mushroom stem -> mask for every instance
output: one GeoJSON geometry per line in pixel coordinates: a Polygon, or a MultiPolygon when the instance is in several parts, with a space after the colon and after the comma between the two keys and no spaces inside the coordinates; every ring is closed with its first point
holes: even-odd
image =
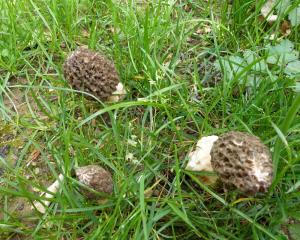
{"type": "Polygon", "coordinates": [[[108,97],[107,101],[110,102],[118,102],[124,99],[125,95],[126,95],[126,91],[124,86],[120,81],[116,87],[116,91],[112,93],[112,95],[108,97]]]}
{"type": "MultiPolygon", "coordinates": [[[[196,148],[194,151],[190,152],[188,156],[189,160],[185,169],[191,171],[202,171],[213,172],[213,170],[211,162],[211,157],[210,152],[212,148],[214,143],[218,138],[218,136],[212,135],[213,136],[202,137],[197,143],[196,148]]],[[[204,176],[202,180],[208,184],[212,184],[216,182],[217,178],[216,176],[204,176]]]]}
{"type": "Polygon", "coordinates": [[[272,23],[276,21],[278,18],[278,16],[273,14],[273,9],[276,3],[274,0],[268,0],[263,6],[261,9],[261,13],[263,17],[267,20],[268,23],[272,23]]]}
{"type": "Polygon", "coordinates": [[[197,143],[196,148],[194,151],[190,152],[188,156],[189,160],[186,167],[186,170],[195,171],[213,171],[211,163],[211,157],[210,152],[214,143],[218,138],[218,136],[212,135],[213,136],[202,137],[197,143]]]}
{"type": "Polygon", "coordinates": [[[42,198],[42,196],[48,200],[34,201],[34,207],[31,208],[36,208],[40,213],[44,214],[46,211],[46,209],[50,204],[53,197],[58,191],[64,178],[65,177],[61,174],[59,174],[58,179],[48,187],[46,192],[42,192],[40,195],[42,198]]]}

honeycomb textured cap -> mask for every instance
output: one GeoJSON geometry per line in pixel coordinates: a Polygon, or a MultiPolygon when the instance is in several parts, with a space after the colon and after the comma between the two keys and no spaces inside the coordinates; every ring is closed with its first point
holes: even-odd
{"type": "MultiPolygon", "coordinates": [[[[78,180],[79,181],[95,191],[104,193],[108,194],[112,194],[113,190],[113,180],[110,172],[97,165],[88,165],[86,166],[80,167],[76,169],[75,168],[75,173],[78,180]]],[[[90,192],[86,189],[81,191],[87,198],[92,199],[99,197],[99,195],[95,194],[91,191],[90,192]]]]}
{"type": "Polygon", "coordinates": [[[242,132],[237,132],[231,131],[219,137],[219,138],[214,144],[211,150],[211,161],[212,167],[219,177],[222,182],[228,185],[234,185],[241,191],[245,193],[254,194],[258,192],[266,192],[271,184],[272,183],[273,169],[271,155],[267,147],[261,142],[259,138],[242,132]]]}
{"type": "Polygon", "coordinates": [[[65,78],[75,90],[80,90],[88,93],[93,95],[103,101],[110,97],[115,90],[119,82],[119,77],[117,72],[113,63],[104,56],[99,53],[95,52],[84,47],[80,47],[69,55],[65,61],[63,65],[63,72],[65,78]]]}

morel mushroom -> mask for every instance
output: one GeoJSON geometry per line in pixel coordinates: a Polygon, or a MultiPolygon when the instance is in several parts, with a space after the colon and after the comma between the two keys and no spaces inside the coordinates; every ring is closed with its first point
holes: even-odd
{"type": "Polygon", "coordinates": [[[75,90],[80,90],[88,93],[98,98],[102,101],[112,101],[114,102],[119,101],[125,96],[126,92],[124,87],[119,80],[119,76],[117,72],[113,63],[100,53],[90,50],[85,47],[80,47],[69,55],[65,61],[63,65],[63,72],[65,78],[75,90]]]}
{"type": "Polygon", "coordinates": [[[245,193],[254,194],[258,192],[266,192],[271,184],[272,182],[273,169],[272,164],[271,155],[267,147],[261,142],[259,138],[246,133],[232,131],[222,135],[216,139],[214,136],[213,140],[214,140],[213,144],[206,144],[208,148],[205,149],[206,153],[210,152],[209,156],[202,151],[202,155],[198,151],[192,152],[189,156],[190,161],[189,162],[186,169],[191,170],[198,170],[196,165],[203,160],[206,166],[204,170],[209,170],[209,168],[216,172],[220,180],[226,185],[233,185],[241,191],[245,193]],[[194,165],[193,169],[190,168],[194,165]]]}
{"type": "MultiPolygon", "coordinates": [[[[108,194],[112,194],[113,190],[113,180],[110,172],[97,165],[89,165],[87,166],[80,167],[76,169],[75,170],[75,174],[79,182],[85,185],[93,190],[97,192],[108,194]]],[[[81,188],[80,190],[85,197],[89,199],[95,199],[99,198],[99,195],[93,192],[88,189],[85,189],[81,188]]]]}
{"type": "MultiPolygon", "coordinates": [[[[111,174],[107,171],[101,167],[96,165],[88,165],[75,169],[75,174],[79,182],[80,182],[88,187],[85,189],[80,189],[83,195],[87,198],[93,200],[98,200],[100,201],[104,199],[99,198],[99,195],[87,189],[90,188],[97,192],[101,192],[107,194],[112,194],[113,190],[113,182],[111,174]]],[[[44,214],[47,210],[48,207],[51,203],[55,194],[58,192],[64,179],[64,175],[60,174],[57,180],[48,187],[46,192],[43,192],[39,195],[46,198],[40,201],[34,201],[33,204],[32,209],[37,209],[40,213],[44,214]]]]}

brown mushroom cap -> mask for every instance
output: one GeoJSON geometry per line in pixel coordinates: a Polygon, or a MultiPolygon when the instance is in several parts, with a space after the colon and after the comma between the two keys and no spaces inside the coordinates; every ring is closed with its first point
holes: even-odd
{"type": "Polygon", "coordinates": [[[242,132],[237,132],[231,131],[219,137],[219,138],[214,144],[211,150],[211,163],[214,170],[218,175],[221,181],[226,184],[235,186],[243,192],[253,194],[259,192],[266,192],[271,184],[272,182],[273,169],[271,155],[267,147],[261,142],[259,138],[242,132]]]}
{"type": "MultiPolygon", "coordinates": [[[[75,174],[79,182],[98,192],[100,192],[108,194],[112,194],[113,190],[113,180],[110,172],[97,165],[89,165],[81,167],[75,169],[75,174]]],[[[81,192],[89,199],[94,199],[99,198],[99,195],[98,195],[87,189],[82,189],[81,192]]]]}
{"type": "Polygon", "coordinates": [[[111,96],[114,91],[116,91],[116,88],[119,82],[119,77],[117,72],[113,63],[104,56],[99,53],[95,52],[84,47],[80,47],[75,51],[70,54],[65,61],[63,65],[63,71],[65,79],[69,82],[74,89],[84,91],[91,94],[104,101],[111,96]]]}

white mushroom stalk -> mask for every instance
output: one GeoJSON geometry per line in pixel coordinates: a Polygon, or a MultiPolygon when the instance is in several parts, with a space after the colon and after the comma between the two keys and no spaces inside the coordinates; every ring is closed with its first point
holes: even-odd
{"type": "Polygon", "coordinates": [[[126,94],[126,91],[124,86],[120,81],[116,87],[116,91],[113,92],[111,96],[108,97],[107,101],[110,102],[117,102],[121,101],[125,98],[126,94]]]}
{"type": "Polygon", "coordinates": [[[46,200],[36,201],[33,202],[34,206],[32,206],[32,209],[36,209],[41,213],[43,214],[46,213],[48,207],[51,203],[51,201],[60,188],[62,182],[64,178],[64,177],[61,173],[58,177],[58,179],[48,187],[46,192],[43,192],[39,195],[45,199],[46,200]]]}
{"type": "MultiPolygon", "coordinates": [[[[213,170],[211,162],[211,157],[210,152],[212,148],[214,143],[218,138],[218,136],[213,135],[211,136],[203,137],[197,142],[196,149],[193,151],[189,153],[188,158],[189,159],[187,165],[185,169],[191,171],[202,171],[213,172],[213,170]]],[[[205,182],[209,184],[212,184],[216,182],[217,178],[216,176],[206,176],[205,178],[205,182]]]]}
{"type": "Polygon", "coordinates": [[[278,16],[273,14],[273,9],[276,4],[276,1],[274,0],[268,0],[263,6],[261,9],[261,13],[263,17],[268,21],[266,22],[272,23],[276,21],[277,21],[278,17],[278,16]]]}
{"type": "Polygon", "coordinates": [[[195,171],[213,171],[211,163],[211,157],[210,152],[214,143],[218,138],[218,136],[212,135],[213,136],[202,137],[197,143],[195,151],[190,152],[188,156],[189,160],[186,167],[186,170],[195,171]]]}

